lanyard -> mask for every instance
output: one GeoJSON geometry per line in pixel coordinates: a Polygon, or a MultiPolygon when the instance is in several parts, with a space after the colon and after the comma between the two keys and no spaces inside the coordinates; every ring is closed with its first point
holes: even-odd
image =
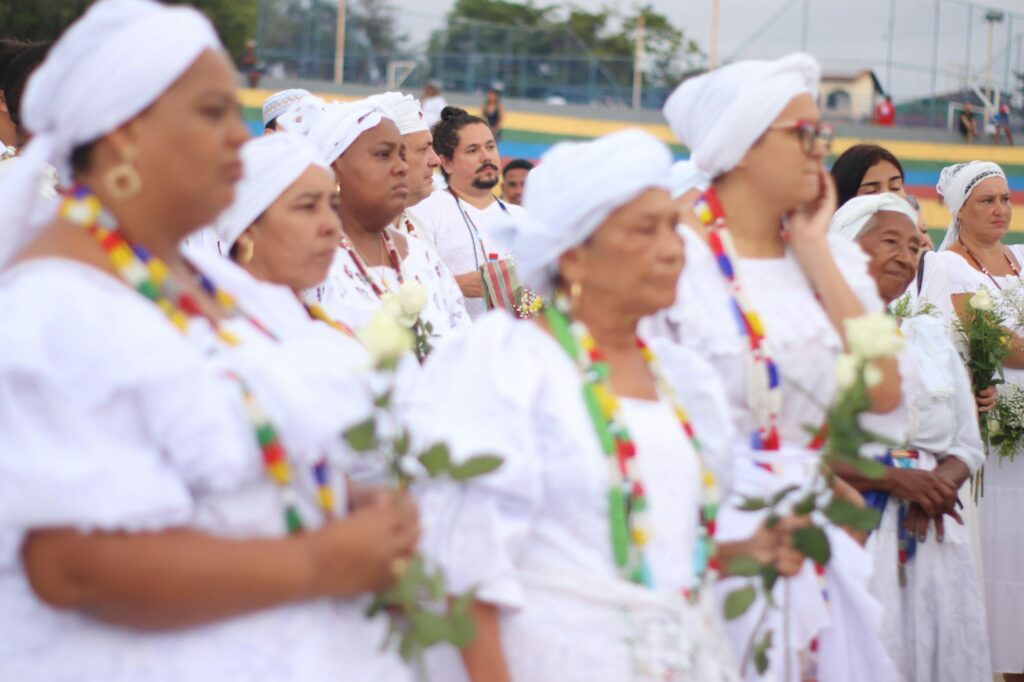
{"type": "MultiPolygon", "coordinates": [[[[485,249],[481,233],[475,223],[469,215],[462,204],[461,200],[455,191],[450,186],[446,189],[453,197],[463,219],[464,223],[473,245],[473,251],[475,266],[478,270],[480,267],[480,260],[477,251],[477,247],[479,247],[479,251],[486,262],[488,259],[488,255],[485,249]]],[[[494,199],[498,203],[499,207],[506,215],[510,215],[506,206],[496,195],[494,199]]]]}

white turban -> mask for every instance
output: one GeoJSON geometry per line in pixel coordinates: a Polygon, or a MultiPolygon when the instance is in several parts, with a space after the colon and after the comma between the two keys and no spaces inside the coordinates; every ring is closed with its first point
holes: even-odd
{"type": "Polygon", "coordinates": [[[918,214],[905,199],[893,193],[883,193],[879,194],[857,196],[846,202],[834,215],[829,228],[830,232],[850,241],[856,241],[864,232],[872,217],[877,213],[883,211],[895,212],[905,215],[912,223],[916,232],[918,220],[918,214]]]}
{"type": "Polygon", "coordinates": [[[391,114],[379,106],[364,100],[348,103],[329,103],[321,112],[311,112],[313,119],[308,136],[320,152],[324,162],[331,164],[344,153],[361,134],[379,125],[382,120],[391,118],[391,114]]]}
{"type": "Polygon", "coordinates": [[[262,113],[263,122],[264,126],[278,117],[303,98],[312,95],[307,90],[298,88],[280,91],[268,97],[263,106],[262,113]]]}
{"type": "Polygon", "coordinates": [[[244,170],[242,180],[237,184],[234,203],[222,213],[215,224],[217,236],[228,250],[257,218],[261,215],[311,166],[319,167],[330,173],[329,167],[321,158],[316,148],[303,137],[290,133],[281,133],[254,138],[244,145],[240,152],[244,170]]]}
{"type": "Polygon", "coordinates": [[[692,160],[683,160],[673,164],[670,170],[670,185],[673,198],[678,198],[690,191],[696,189],[703,191],[708,188],[708,182],[706,177],[698,171],[692,160]]]}
{"type": "Polygon", "coordinates": [[[939,250],[947,249],[959,238],[959,225],[958,214],[978,183],[989,177],[1006,177],[1000,166],[992,162],[972,161],[942,168],[936,188],[951,213],[950,222],[939,250]]]}
{"type": "Polygon", "coordinates": [[[316,96],[311,94],[307,94],[290,103],[283,113],[279,114],[277,118],[277,129],[282,130],[304,136],[308,136],[313,123],[318,120],[327,106],[327,102],[316,96]]]}
{"type": "Polygon", "coordinates": [[[379,106],[390,113],[402,136],[418,132],[430,132],[419,101],[412,96],[398,92],[388,92],[368,97],[365,101],[379,106]]]}
{"type": "Polygon", "coordinates": [[[512,251],[520,281],[545,298],[550,298],[558,259],[566,251],[581,244],[603,224],[611,213],[628,203],[645,190],[653,188],[669,189],[668,179],[672,157],[667,147],[651,135],[636,129],[628,129],[588,142],[563,142],[555,145],[543,155],[538,166],[531,173],[523,198],[524,218],[497,226],[492,231],[496,239],[512,251]]]}
{"type": "Polygon", "coordinates": [[[191,66],[204,50],[222,50],[214,29],[203,15],[189,7],[163,5],[151,0],[100,0],[66,30],[28,81],[22,104],[22,116],[25,127],[33,136],[29,144],[21,150],[19,160],[0,184],[0,268],[50,219],[36,203],[47,162],[55,166],[62,181],[68,184],[72,177],[71,152],[78,146],[96,141],[145,110],[191,66]]]}
{"type": "Polygon", "coordinates": [[[685,81],[670,95],[663,108],[663,114],[676,137],[691,150],[691,158],[697,169],[708,181],[734,168],[792,100],[805,93],[816,97],[820,75],[820,66],[814,58],[801,52],[772,61],[754,60],[737,62],[685,81]]]}

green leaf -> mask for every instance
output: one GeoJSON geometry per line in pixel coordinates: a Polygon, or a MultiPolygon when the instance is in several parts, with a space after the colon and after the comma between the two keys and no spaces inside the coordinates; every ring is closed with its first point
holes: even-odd
{"type": "Polygon", "coordinates": [[[747,555],[741,555],[730,561],[727,567],[727,572],[729,575],[751,577],[759,574],[761,570],[761,565],[753,556],[747,555]]]}
{"type": "Polygon", "coordinates": [[[419,455],[418,459],[432,478],[449,471],[451,466],[451,457],[449,447],[444,443],[437,443],[419,455]]]}
{"type": "Polygon", "coordinates": [[[389,390],[384,393],[378,396],[374,400],[374,405],[378,408],[382,409],[386,409],[391,405],[392,392],[393,391],[389,390]]]}
{"type": "Polygon", "coordinates": [[[470,608],[475,598],[475,591],[469,591],[456,599],[451,605],[449,618],[450,632],[450,642],[459,649],[463,648],[473,641],[476,634],[475,621],[470,612],[470,608]]]}
{"type": "Polygon", "coordinates": [[[778,569],[772,564],[765,564],[761,569],[760,573],[765,594],[770,600],[772,591],[780,575],[778,569]]]}
{"type": "Polygon", "coordinates": [[[408,614],[412,628],[412,632],[419,647],[426,648],[447,640],[451,639],[451,629],[449,625],[449,619],[446,615],[436,614],[422,610],[418,610],[408,614]]]}
{"type": "Polygon", "coordinates": [[[771,497],[770,506],[775,507],[789,494],[799,489],[799,485],[790,485],[777,492],[771,497]]]}
{"type": "Polygon", "coordinates": [[[410,432],[405,428],[395,440],[394,445],[395,454],[402,456],[406,455],[409,451],[411,442],[410,432]]]}
{"type": "Polygon", "coordinates": [[[831,501],[824,511],[827,518],[835,524],[858,530],[870,531],[876,529],[881,516],[877,509],[870,507],[861,507],[847,500],[836,498],[831,501]]]}
{"type": "Polygon", "coordinates": [[[851,457],[838,457],[840,461],[848,463],[857,469],[859,473],[872,480],[878,480],[885,476],[886,472],[886,467],[882,464],[872,459],[856,456],[851,457]]]}
{"type": "Polygon", "coordinates": [[[793,513],[797,515],[809,515],[816,507],[817,499],[817,495],[815,492],[811,492],[793,507],[793,513]]]}
{"type": "Polygon", "coordinates": [[[767,670],[769,662],[768,654],[772,645],[772,631],[768,630],[761,641],[757,645],[754,652],[754,663],[758,674],[763,675],[767,670]]]}
{"type": "Polygon", "coordinates": [[[732,620],[738,618],[746,612],[753,603],[756,597],[756,591],[753,585],[749,585],[731,592],[726,596],[724,607],[725,619],[732,620]]]}
{"type": "Polygon", "coordinates": [[[829,542],[825,533],[821,528],[813,526],[796,529],[793,533],[794,546],[805,555],[820,565],[826,565],[831,555],[829,542]]]}
{"type": "Polygon", "coordinates": [[[449,475],[453,480],[462,481],[489,473],[500,467],[503,462],[501,457],[493,455],[483,455],[473,457],[458,465],[452,466],[449,471],[449,475]]]}
{"type": "Polygon", "coordinates": [[[742,511],[761,511],[769,506],[768,502],[762,498],[744,497],[743,502],[737,507],[742,511]]]}
{"type": "Polygon", "coordinates": [[[351,427],[343,433],[343,437],[353,449],[358,452],[366,452],[372,449],[376,444],[377,437],[376,426],[376,420],[372,417],[351,427]]]}

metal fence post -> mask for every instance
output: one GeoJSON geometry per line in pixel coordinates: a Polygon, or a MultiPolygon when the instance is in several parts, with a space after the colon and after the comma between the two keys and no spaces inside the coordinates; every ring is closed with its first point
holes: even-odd
{"type": "Polygon", "coordinates": [[[929,110],[929,124],[934,125],[936,117],[937,98],[937,76],[939,51],[940,29],[940,15],[942,0],[935,0],[935,11],[933,41],[932,63],[931,86],[931,96],[929,110]]]}
{"type": "Polygon", "coordinates": [[[966,51],[965,56],[965,76],[964,89],[965,93],[969,93],[970,89],[971,71],[971,54],[973,23],[973,18],[974,8],[973,4],[967,4],[967,10],[968,14],[967,29],[966,51]]]}

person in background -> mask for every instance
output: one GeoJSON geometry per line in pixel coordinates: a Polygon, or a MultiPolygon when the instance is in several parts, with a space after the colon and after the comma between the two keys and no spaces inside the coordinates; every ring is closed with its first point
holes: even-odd
{"type": "Polygon", "coordinates": [[[29,47],[29,43],[7,38],[0,40],[0,161],[16,154],[17,133],[15,125],[10,115],[10,109],[3,88],[6,73],[11,63],[15,57],[29,47]]]}
{"type": "Polygon", "coordinates": [[[1014,146],[1011,126],[1010,113],[1010,109],[1008,103],[1001,104],[997,113],[992,117],[991,122],[994,129],[993,136],[994,144],[999,145],[1003,136],[1005,136],[1008,146],[1014,146]]]}
{"type": "Polygon", "coordinates": [[[33,71],[42,63],[51,47],[51,43],[41,43],[29,46],[12,59],[6,70],[2,84],[4,100],[8,109],[8,114],[15,127],[16,137],[13,141],[16,146],[23,146],[26,141],[26,134],[22,126],[21,102],[26,85],[33,71]]]}
{"type": "Polygon", "coordinates": [[[895,109],[891,97],[886,95],[883,101],[876,107],[875,114],[875,123],[880,126],[890,127],[894,125],[895,121],[895,109]]]}
{"type": "Polygon", "coordinates": [[[246,44],[245,51],[240,61],[240,72],[246,74],[248,86],[254,88],[258,87],[262,76],[262,66],[255,51],[256,43],[255,39],[247,39],[246,44]]]}
{"type": "Polygon", "coordinates": [[[489,88],[486,94],[485,101],[482,108],[483,117],[491,128],[496,140],[500,140],[505,112],[500,93],[496,88],[489,88]]]}
{"type": "Polygon", "coordinates": [[[423,109],[427,126],[432,129],[435,125],[441,121],[442,115],[442,111],[447,107],[447,103],[440,90],[440,82],[436,80],[431,80],[424,87],[421,100],[421,104],[423,109]]]}
{"type": "Polygon", "coordinates": [[[922,254],[922,259],[927,252],[934,251],[935,246],[930,234],[922,212],[921,205],[917,197],[908,194],[904,196],[907,201],[917,213],[917,224],[923,247],[922,254]]]}
{"type": "Polygon", "coordinates": [[[964,137],[967,144],[973,144],[978,132],[977,127],[977,122],[974,116],[972,105],[966,101],[963,106],[963,110],[960,114],[958,120],[958,128],[960,132],[964,137]]]}
{"type": "Polygon", "coordinates": [[[303,98],[312,95],[306,89],[294,88],[277,92],[270,96],[265,102],[262,109],[262,118],[264,126],[264,135],[278,131],[277,121],[278,117],[303,98]]]}
{"type": "Polygon", "coordinates": [[[889,192],[905,197],[904,182],[905,174],[901,163],[890,151],[881,146],[870,144],[859,144],[851,147],[841,154],[832,165],[831,173],[836,185],[838,206],[840,207],[855,196],[877,194],[889,192]]]}
{"type": "Polygon", "coordinates": [[[509,161],[505,166],[502,172],[502,199],[510,204],[521,206],[527,177],[534,165],[530,160],[520,158],[509,161]]]}

